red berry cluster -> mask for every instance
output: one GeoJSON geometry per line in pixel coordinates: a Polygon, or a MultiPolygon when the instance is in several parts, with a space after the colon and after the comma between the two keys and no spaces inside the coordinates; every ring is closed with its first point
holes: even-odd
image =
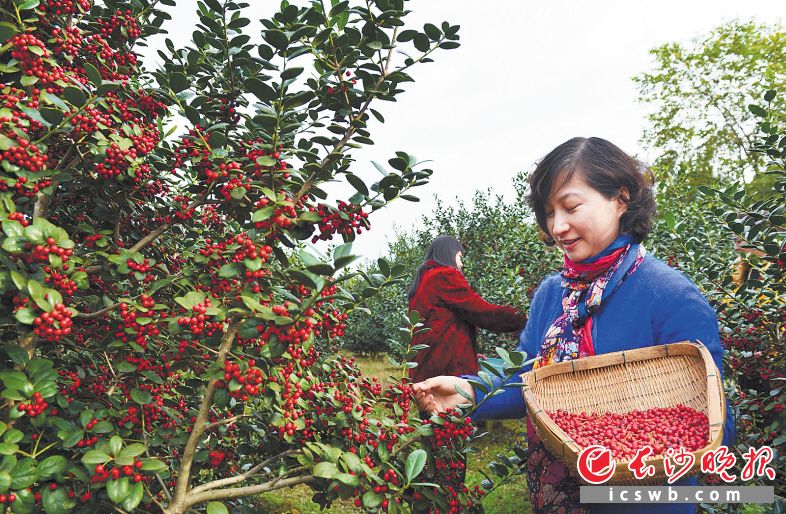
{"type": "Polygon", "coordinates": [[[12,48],[11,56],[19,61],[19,65],[25,75],[38,77],[43,83],[50,83],[64,79],[65,75],[60,67],[54,66],[47,61],[50,54],[43,41],[31,34],[23,34],[16,34],[11,40],[12,48]]]}
{"type": "Polygon", "coordinates": [[[233,391],[229,389],[230,396],[244,401],[248,400],[249,395],[254,396],[260,392],[260,384],[264,381],[262,369],[255,367],[255,359],[250,359],[244,371],[239,364],[227,361],[224,364],[224,372],[223,381],[218,381],[216,387],[221,388],[228,387],[231,380],[236,380],[240,387],[233,391]]]}
{"type": "MultiPolygon", "coordinates": [[[[247,194],[251,189],[251,179],[244,179],[243,174],[238,174],[236,178],[231,178],[226,184],[222,186],[220,193],[228,203],[236,199],[231,195],[235,189],[243,189],[243,195],[247,194]]],[[[243,196],[240,197],[242,200],[243,196]]]]}
{"type": "Polygon", "coordinates": [[[108,39],[132,40],[138,38],[141,34],[141,30],[131,9],[125,10],[117,10],[109,19],[103,18],[98,20],[103,36],[108,39]]]}
{"type": "Polygon", "coordinates": [[[227,456],[226,452],[219,450],[214,450],[209,453],[209,460],[212,468],[218,468],[223,462],[227,456]]]}
{"type": "Polygon", "coordinates": [[[34,245],[31,243],[25,243],[25,249],[32,250],[30,258],[30,262],[48,262],[50,253],[51,254],[59,256],[66,263],[73,254],[73,249],[60,248],[53,237],[49,237],[44,245],[34,245]]]}
{"type": "Polygon", "coordinates": [[[70,14],[75,14],[79,12],[85,12],[89,10],[91,4],[89,0],[43,0],[37,8],[44,16],[59,17],[70,14]]]}
{"type": "Polygon", "coordinates": [[[178,317],[177,320],[178,325],[185,327],[194,334],[200,334],[205,330],[206,322],[206,310],[213,305],[209,299],[205,299],[204,302],[194,305],[191,310],[196,315],[178,317]]]}
{"type": "Polygon", "coordinates": [[[164,312],[156,313],[152,311],[142,312],[134,310],[126,303],[120,303],[118,308],[122,323],[117,329],[114,335],[116,338],[125,343],[131,341],[146,349],[147,341],[147,337],[155,337],[161,334],[156,322],[155,321],[155,315],[159,316],[163,319],[166,319],[168,315],[164,312]],[[139,324],[136,319],[141,317],[153,318],[154,320],[144,324],[139,324]]]}
{"type": "MultiPolygon", "coordinates": [[[[32,172],[43,170],[47,162],[47,157],[37,145],[28,143],[30,142],[22,136],[13,132],[3,134],[7,137],[15,141],[16,145],[5,150],[0,153],[2,160],[6,160],[10,163],[32,172]]],[[[22,194],[26,196],[31,196],[34,194],[23,190],[28,181],[27,177],[19,176],[15,185],[18,194],[22,194]]],[[[7,120],[12,120],[17,117],[12,117],[7,117],[0,118],[0,122],[7,120]]],[[[8,188],[7,182],[4,180],[5,187],[8,188]]],[[[42,187],[38,185],[39,191],[42,187]]]]}
{"type": "Polygon", "coordinates": [[[640,448],[648,445],[652,447],[655,455],[662,455],[667,449],[684,447],[689,451],[697,451],[707,445],[709,436],[708,417],[703,413],[682,404],[667,408],[653,408],[645,411],[635,410],[623,414],[606,412],[601,414],[573,413],[561,410],[548,413],[559,427],[581,447],[600,445],[610,449],[615,460],[627,461],[632,459],[640,448]]]}
{"type": "Polygon", "coordinates": [[[135,272],[141,273],[145,273],[149,272],[152,268],[152,266],[149,259],[145,258],[142,263],[138,263],[132,259],[127,259],[127,266],[135,272]]]}
{"type": "Polygon", "coordinates": [[[204,172],[206,176],[208,183],[214,182],[220,178],[225,178],[232,174],[236,174],[240,168],[240,164],[236,162],[231,162],[227,163],[220,163],[217,167],[217,169],[205,168],[204,172]]]}
{"type": "Polygon", "coordinates": [[[97,464],[94,469],[95,474],[92,477],[93,484],[94,483],[104,482],[108,480],[117,480],[123,476],[131,477],[134,483],[140,482],[144,477],[138,472],[141,468],[143,464],[140,460],[134,459],[133,465],[126,465],[109,469],[103,464],[97,464]]]}
{"type": "MultiPolygon", "coordinates": [[[[277,204],[271,216],[264,220],[257,221],[255,224],[256,229],[262,231],[272,230],[278,227],[285,229],[291,228],[297,221],[297,212],[294,205],[290,202],[284,201],[277,204]]],[[[267,197],[262,197],[255,205],[255,209],[261,209],[268,206],[271,202],[267,197]]]]}
{"type": "Polygon", "coordinates": [[[57,341],[71,333],[73,325],[72,316],[72,312],[62,304],[57,304],[52,311],[42,313],[34,319],[34,327],[33,332],[37,335],[49,341],[57,341]]]}
{"type": "Polygon", "coordinates": [[[56,288],[65,296],[72,296],[78,289],[76,282],[70,279],[67,275],[58,273],[51,269],[49,266],[44,267],[44,271],[49,274],[46,278],[46,283],[52,285],[56,288]]]}
{"type": "MultiPolygon", "coordinates": [[[[260,180],[262,176],[270,173],[273,171],[281,171],[285,170],[289,167],[286,162],[280,159],[281,156],[280,151],[284,148],[280,145],[278,150],[266,150],[259,147],[265,143],[261,140],[257,139],[249,141],[243,141],[239,154],[246,157],[253,166],[253,171],[249,172],[253,180],[260,180]],[[277,161],[275,164],[271,165],[260,164],[259,159],[262,157],[269,157],[277,161]]],[[[283,179],[289,178],[289,173],[281,173],[283,179]]]]}
{"type": "Polygon", "coordinates": [[[33,395],[33,401],[30,403],[20,403],[16,408],[21,412],[26,412],[28,416],[35,417],[39,415],[48,407],[48,403],[42,398],[40,392],[35,392],[33,395]]]}
{"type": "Polygon", "coordinates": [[[320,240],[332,240],[334,234],[347,235],[354,233],[361,234],[363,228],[370,229],[370,224],[368,220],[368,213],[364,212],[360,206],[355,204],[338,201],[336,210],[320,203],[317,207],[309,206],[309,211],[317,213],[321,219],[318,225],[320,234],[312,237],[312,244],[320,240]]]}
{"type": "Polygon", "coordinates": [[[12,220],[16,221],[23,227],[29,226],[30,223],[22,212],[17,211],[11,213],[7,215],[8,220],[12,220]]]}

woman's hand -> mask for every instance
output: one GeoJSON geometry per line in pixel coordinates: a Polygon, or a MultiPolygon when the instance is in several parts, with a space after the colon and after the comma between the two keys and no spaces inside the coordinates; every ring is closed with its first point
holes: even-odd
{"type": "Polygon", "coordinates": [[[475,394],[473,388],[467,380],[453,376],[438,376],[413,384],[412,388],[419,407],[421,411],[426,411],[432,414],[436,413],[443,412],[449,409],[455,409],[458,405],[468,403],[468,400],[456,391],[456,387],[465,392],[475,401],[475,394]]]}

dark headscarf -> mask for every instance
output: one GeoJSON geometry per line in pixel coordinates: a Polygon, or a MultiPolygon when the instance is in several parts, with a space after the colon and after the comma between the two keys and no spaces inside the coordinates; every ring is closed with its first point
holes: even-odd
{"type": "Polygon", "coordinates": [[[447,266],[458,269],[458,265],[456,259],[457,254],[464,251],[462,245],[455,237],[447,235],[440,235],[433,240],[428,249],[424,258],[424,262],[420,266],[416,274],[408,293],[408,299],[410,302],[416,292],[423,274],[427,270],[437,266],[447,266]]]}

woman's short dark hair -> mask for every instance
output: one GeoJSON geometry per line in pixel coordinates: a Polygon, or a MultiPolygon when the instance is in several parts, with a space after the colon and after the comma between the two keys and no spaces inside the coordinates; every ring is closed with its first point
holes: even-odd
{"type": "Polygon", "coordinates": [[[458,269],[458,264],[456,258],[457,254],[464,251],[462,245],[455,237],[448,235],[439,235],[432,241],[427,250],[422,263],[417,272],[408,293],[408,299],[411,300],[417,290],[419,283],[424,272],[432,267],[429,263],[433,261],[442,266],[447,266],[458,269]]]}
{"type": "Polygon", "coordinates": [[[654,175],[647,165],[627,154],[609,141],[595,137],[586,138],[576,137],[563,143],[547,154],[538,164],[529,177],[530,192],[527,198],[528,204],[535,214],[537,223],[546,235],[546,244],[553,245],[554,241],[547,227],[545,210],[548,199],[552,192],[558,190],[568,183],[578,171],[588,184],[609,199],[617,197],[623,187],[627,189],[629,197],[619,197],[626,203],[627,209],[620,219],[622,234],[630,234],[635,242],[641,242],[645,240],[651,228],[656,209],[653,190],[654,182],[654,175]]]}

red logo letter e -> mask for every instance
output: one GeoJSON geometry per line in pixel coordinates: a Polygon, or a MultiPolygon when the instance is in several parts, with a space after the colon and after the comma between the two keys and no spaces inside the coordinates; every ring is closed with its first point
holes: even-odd
{"type": "Polygon", "coordinates": [[[581,478],[587,482],[596,485],[601,484],[609,480],[615,471],[616,463],[611,457],[611,450],[597,445],[588,447],[582,450],[578,457],[577,466],[578,472],[581,478]]]}

